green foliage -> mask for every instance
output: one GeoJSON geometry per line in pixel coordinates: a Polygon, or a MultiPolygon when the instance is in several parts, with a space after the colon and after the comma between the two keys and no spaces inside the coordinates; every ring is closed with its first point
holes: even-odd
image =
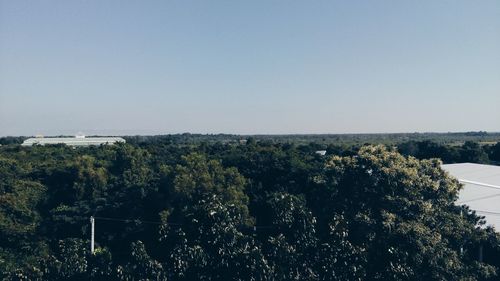
{"type": "Polygon", "coordinates": [[[176,169],[176,176],[174,181],[175,189],[177,193],[188,198],[195,198],[201,195],[213,193],[220,195],[223,199],[229,203],[242,204],[246,204],[248,199],[244,193],[245,180],[238,172],[235,168],[224,168],[217,160],[207,160],[203,155],[197,154],[191,154],[182,158],[183,162],[182,165],[178,165],[176,169]]]}
{"type": "Polygon", "coordinates": [[[159,281],[163,280],[167,280],[166,276],[167,272],[163,269],[163,265],[157,261],[153,260],[147,253],[144,245],[140,240],[136,242],[132,243],[131,250],[131,259],[129,263],[125,266],[118,266],[117,271],[118,279],[123,281],[136,280],[155,280],[159,281]]]}
{"type": "MultiPolygon", "coordinates": [[[[356,157],[334,157],[328,162],[324,180],[324,191],[319,190],[324,196],[337,197],[336,204],[325,207],[327,202],[319,202],[315,205],[321,206],[325,217],[330,213],[341,213],[349,223],[350,229],[349,233],[357,233],[349,242],[361,247],[365,251],[369,262],[365,268],[368,280],[457,280],[475,278],[488,275],[492,269],[485,267],[480,273],[474,265],[460,257],[457,242],[453,243],[454,233],[460,232],[463,225],[455,225],[446,218],[452,217],[454,222],[460,220],[460,208],[453,205],[460,187],[457,181],[446,177],[437,160],[418,161],[414,158],[406,158],[395,152],[386,150],[381,146],[362,147],[356,157]]],[[[467,239],[479,239],[473,236],[467,239]]]]}
{"type": "Polygon", "coordinates": [[[493,161],[498,161],[496,152],[499,146],[498,143],[494,145],[487,144],[482,146],[480,143],[472,141],[466,141],[460,145],[453,145],[441,144],[427,140],[418,142],[412,141],[401,143],[397,145],[399,151],[405,155],[410,155],[422,159],[440,158],[445,163],[469,162],[474,163],[483,163],[487,164],[493,161]]]}
{"type": "Polygon", "coordinates": [[[492,145],[489,151],[489,158],[493,161],[497,161],[495,162],[500,163],[500,142],[497,142],[493,147],[492,145]]]}
{"type": "Polygon", "coordinates": [[[42,254],[46,248],[43,241],[41,241],[37,235],[42,219],[40,212],[37,211],[38,204],[43,200],[46,189],[42,184],[31,180],[26,177],[26,172],[22,169],[17,161],[4,158],[0,156],[0,248],[0,277],[3,272],[8,272],[20,265],[26,265],[32,263],[36,256],[42,254]]]}
{"type": "MultiPolygon", "coordinates": [[[[273,139],[255,137],[245,142],[217,142],[221,135],[205,139],[185,135],[176,137],[146,139],[137,137],[130,144],[72,149],[64,146],[20,147],[11,143],[0,148],[0,279],[15,280],[321,280],[497,280],[500,250],[499,236],[494,230],[481,227],[481,218],[464,206],[455,206],[460,185],[440,168],[441,161],[433,158],[438,157],[447,162],[463,161],[488,162],[497,159],[498,144],[491,146],[470,142],[453,146],[427,141],[400,142],[397,148],[340,143],[315,142],[306,137],[297,143],[281,143],[273,139]],[[96,217],[96,251],[90,254],[89,245],[90,230],[88,220],[90,216],[96,217]],[[485,247],[484,262],[476,260],[479,244],[485,247]],[[316,155],[316,150],[327,150],[327,156],[316,155]]],[[[473,134],[466,137],[474,140],[490,136],[473,134]]]]}
{"type": "Polygon", "coordinates": [[[248,219],[248,198],[244,191],[245,187],[245,180],[235,168],[224,168],[219,161],[206,159],[203,155],[197,154],[192,154],[182,157],[182,164],[176,166],[176,175],[174,181],[175,194],[181,199],[181,204],[190,205],[201,199],[213,194],[217,195],[225,202],[234,206],[242,211],[243,215],[243,220],[248,219]]]}

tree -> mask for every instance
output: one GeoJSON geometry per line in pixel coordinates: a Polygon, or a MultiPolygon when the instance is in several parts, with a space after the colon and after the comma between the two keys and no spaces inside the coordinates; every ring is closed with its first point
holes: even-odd
{"type": "Polygon", "coordinates": [[[357,155],[352,157],[332,157],[327,163],[324,177],[319,180],[314,204],[320,220],[334,220],[339,215],[343,216],[346,232],[350,234],[346,239],[359,252],[366,253],[366,280],[467,280],[489,275],[493,268],[486,265],[471,261],[471,256],[461,256],[459,247],[468,239],[478,239],[482,230],[474,229],[478,219],[473,223],[465,221],[460,216],[460,207],[454,205],[460,186],[456,180],[447,177],[438,160],[426,160],[420,161],[412,157],[406,158],[394,151],[388,150],[381,146],[368,146],[360,149],[357,155]],[[464,233],[465,229],[469,233],[468,237],[457,237],[456,233],[464,233]]]}
{"type": "Polygon", "coordinates": [[[495,161],[498,163],[500,163],[500,142],[497,142],[495,145],[491,146],[490,150],[489,155],[490,160],[495,161]]]}
{"type": "MultiPolygon", "coordinates": [[[[149,143],[145,137],[136,138],[136,144],[71,149],[65,146],[30,147],[0,146],[0,277],[6,280],[268,280],[431,280],[498,280],[496,273],[500,252],[500,237],[494,230],[481,227],[482,219],[466,206],[455,205],[460,185],[440,168],[441,162],[435,159],[418,160],[442,154],[455,161],[462,148],[418,141],[402,148],[417,157],[404,156],[385,146],[334,145],[328,147],[329,155],[320,157],[313,152],[326,144],[309,143],[309,137],[300,137],[301,143],[277,143],[273,137],[246,145],[228,142],[213,142],[221,136],[186,136],[156,137],[149,143]],[[89,219],[92,214],[96,217],[96,250],[89,253],[89,219]],[[484,245],[484,262],[477,261],[477,248],[484,245]]],[[[472,159],[486,150],[476,144],[467,144],[465,150],[471,151],[472,159]]]]}
{"type": "Polygon", "coordinates": [[[305,204],[304,199],[287,193],[273,193],[267,201],[269,221],[265,221],[271,225],[270,235],[264,245],[265,252],[267,257],[274,268],[276,280],[317,280],[317,274],[314,270],[314,265],[316,258],[316,251],[318,242],[315,229],[316,220],[305,204]]]}
{"type": "Polygon", "coordinates": [[[489,161],[488,156],[483,149],[477,142],[467,141],[462,145],[460,153],[461,155],[461,162],[480,163],[488,163],[489,161]]]}
{"type": "Polygon", "coordinates": [[[145,246],[141,241],[137,241],[131,245],[131,257],[130,262],[128,262],[126,266],[118,266],[117,271],[117,275],[119,280],[127,281],[132,280],[144,280],[167,281],[167,273],[162,264],[155,260],[150,257],[146,251],[145,246]]]}
{"type": "Polygon", "coordinates": [[[200,154],[190,154],[182,158],[182,165],[177,165],[176,170],[176,175],[174,181],[175,194],[181,201],[178,202],[181,204],[191,204],[198,201],[202,198],[206,198],[207,195],[215,194],[228,204],[233,204],[245,214],[245,219],[248,219],[248,198],[244,191],[246,182],[244,177],[234,168],[224,168],[219,161],[213,160],[209,160],[204,156],[200,154]]]}
{"type": "Polygon", "coordinates": [[[26,178],[26,173],[18,162],[0,157],[0,255],[0,276],[20,266],[24,266],[33,262],[37,256],[46,252],[47,245],[37,236],[42,218],[38,208],[39,203],[43,200],[46,190],[44,186],[37,182],[32,181],[26,178]]]}

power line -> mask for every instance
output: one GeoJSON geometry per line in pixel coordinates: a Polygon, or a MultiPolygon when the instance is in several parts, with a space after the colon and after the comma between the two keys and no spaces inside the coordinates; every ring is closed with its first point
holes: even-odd
{"type": "MultiPolygon", "coordinates": [[[[164,222],[156,221],[152,221],[137,219],[112,218],[108,217],[99,217],[95,216],[97,217],[92,217],[96,220],[107,221],[111,221],[128,223],[132,223],[134,222],[139,223],[154,224],[159,225],[164,224],[174,226],[184,226],[187,224],[178,223],[164,222]]],[[[272,225],[262,225],[258,226],[249,226],[246,228],[253,229],[274,229],[278,228],[278,226],[272,225]]]]}
{"type": "Polygon", "coordinates": [[[479,182],[475,181],[472,181],[464,179],[457,179],[462,183],[471,184],[480,186],[495,189],[500,189],[500,186],[489,184],[479,182]]]}
{"type": "Polygon", "coordinates": [[[487,211],[479,210],[473,210],[478,213],[482,213],[492,215],[500,215],[500,212],[487,211]]]}
{"type": "Polygon", "coordinates": [[[468,200],[457,202],[457,204],[462,204],[471,202],[478,201],[486,199],[488,199],[500,196],[500,194],[492,194],[494,195],[490,195],[476,198],[468,200]]]}
{"type": "Polygon", "coordinates": [[[121,219],[117,218],[101,217],[94,217],[95,219],[108,221],[112,221],[129,223],[133,222],[149,224],[162,224],[175,225],[179,225],[181,224],[172,223],[168,223],[156,221],[152,221],[137,219],[121,219]]]}
{"type": "MultiPolygon", "coordinates": [[[[173,223],[156,221],[152,221],[136,219],[125,219],[105,217],[97,217],[91,216],[90,219],[91,227],[90,250],[91,253],[94,254],[95,236],[95,224],[96,220],[107,221],[121,222],[126,223],[134,222],[159,225],[163,224],[175,226],[181,226],[184,224],[178,223],[173,223]]],[[[279,227],[275,226],[248,226],[250,227],[246,227],[246,229],[251,229],[255,232],[259,229],[275,229],[279,227]]]]}

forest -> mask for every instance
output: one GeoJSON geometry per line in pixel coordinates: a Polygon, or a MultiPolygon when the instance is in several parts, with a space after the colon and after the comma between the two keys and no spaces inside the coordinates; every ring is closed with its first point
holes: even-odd
{"type": "Polygon", "coordinates": [[[10,137],[0,138],[0,278],[4,280],[355,280],[500,280],[500,237],[494,229],[483,227],[483,219],[465,205],[455,205],[461,185],[440,168],[441,163],[466,162],[500,164],[500,136],[480,132],[457,135],[429,135],[412,138],[412,134],[391,136],[253,136],[213,135],[129,136],[125,144],[70,148],[64,145],[21,147],[22,138],[10,137]],[[90,217],[95,217],[95,252],[90,252],[90,217]],[[478,245],[484,245],[484,258],[478,259],[478,245]],[[317,150],[327,150],[325,155],[317,154],[317,150]]]}

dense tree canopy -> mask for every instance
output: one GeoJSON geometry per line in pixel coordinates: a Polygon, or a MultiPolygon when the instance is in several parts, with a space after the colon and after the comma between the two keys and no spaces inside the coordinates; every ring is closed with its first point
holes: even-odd
{"type": "Polygon", "coordinates": [[[184,143],[154,141],[110,146],[72,148],[63,145],[24,147],[11,143],[0,148],[0,277],[6,280],[376,280],[497,280],[500,237],[491,229],[481,227],[481,218],[464,206],[454,205],[461,185],[440,168],[441,160],[483,162],[497,159],[498,146],[484,147],[472,142],[457,146],[445,146],[430,142],[404,142],[395,147],[279,143],[256,141],[237,143],[184,143]],[[89,246],[91,215],[96,218],[96,250],[91,254],[89,246]],[[477,254],[479,245],[486,247],[484,260],[480,261],[477,254]],[[314,152],[326,148],[326,157],[314,152]]]}

